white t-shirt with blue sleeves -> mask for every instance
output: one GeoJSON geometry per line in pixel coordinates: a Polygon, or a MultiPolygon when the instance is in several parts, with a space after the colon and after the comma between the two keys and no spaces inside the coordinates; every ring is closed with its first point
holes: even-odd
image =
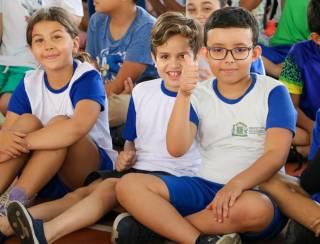
{"type": "MultiPolygon", "coordinates": [[[[167,150],[166,141],[167,126],[175,101],[177,93],[170,91],[166,89],[163,80],[156,79],[138,84],[133,90],[129,106],[127,118],[124,133],[124,138],[135,143],[137,158],[137,162],[133,167],[140,170],[157,171],[163,171],[178,176],[194,176],[198,171],[201,161],[201,157],[196,143],[194,142],[186,154],[177,158],[170,155],[167,150]]],[[[191,107],[190,120],[197,125],[199,122],[193,109],[191,107]]]]}
{"type": "Polygon", "coordinates": [[[8,107],[8,111],[21,115],[25,113],[30,113],[36,116],[42,123],[45,127],[49,120],[58,115],[64,115],[72,117],[76,105],[80,100],[87,99],[93,100],[100,104],[101,108],[101,111],[96,123],[90,131],[89,134],[99,147],[105,150],[113,162],[115,161],[117,154],[112,148],[112,144],[107,117],[108,113],[108,105],[102,80],[100,74],[88,63],[75,60],[74,65],[74,72],[70,82],[63,87],[57,90],[53,89],[48,82],[46,74],[42,68],[27,72],[23,80],[18,86],[11,97],[8,107]]]}
{"type": "Polygon", "coordinates": [[[253,81],[243,96],[237,99],[232,100],[224,97],[220,94],[217,88],[217,80],[209,80],[197,85],[197,86],[191,98],[191,102],[199,119],[199,123],[196,137],[199,143],[203,162],[199,172],[199,176],[217,183],[225,184],[235,176],[249,167],[264,153],[266,130],[275,127],[288,129],[294,133],[296,125],[296,113],[288,92],[286,88],[279,82],[267,76],[252,74],[253,81]]]}
{"type": "Polygon", "coordinates": [[[155,22],[155,18],[145,11],[144,9],[137,6],[136,16],[134,20],[123,37],[118,40],[113,40],[109,27],[110,23],[110,18],[108,15],[101,13],[96,13],[91,16],[88,29],[86,51],[97,60],[100,70],[104,80],[113,80],[119,71],[123,62],[127,61],[140,63],[148,65],[146,69],[139,79],[138,81],[144,80],[148,77],[159,77],[151,57],[151,30],[155,22]]]}

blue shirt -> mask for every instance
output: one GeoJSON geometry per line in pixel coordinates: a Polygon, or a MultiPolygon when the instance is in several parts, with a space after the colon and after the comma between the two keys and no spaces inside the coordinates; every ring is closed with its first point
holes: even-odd
{"type": "Polygon", "coordinates": [[[107,15],[100,13],[95,13],[90,19],[87,35],[87,43],[86,50],[91,56],[97,60],[102,76],[106,80],[113,80],[119,71],[123,62],[127,61],[145,64],[148,66],[147,67],[143,74],[138,78],[137,82],[152,78],[157,78],[158,75],[151,57],[151,30],[155,22],[155,18],[148,13],[143,9],[137,6],[136,16],[134,20],[123,37],[117,40],[113,40],[109,27],[111,18],[107,15]]]}

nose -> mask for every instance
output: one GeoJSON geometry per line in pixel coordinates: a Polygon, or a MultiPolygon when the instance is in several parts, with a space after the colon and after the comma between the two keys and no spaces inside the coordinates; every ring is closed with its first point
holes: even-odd
{"type": "Polygon", "coordinates": [[[51,42],[49,41],[45,41],[44,48],[45,46],[45,50],[52,50],[53,48],[53,46],[51,42]]]}
{"type": "Polygon", "coordinates": [[[232,54],[231,50],[227,50],[227,53],[225,59],[226,62],[234,62],[234,58],[232,54]]]}
{"type": "Polygon", "coordinates": [[[171,66],[175,68],[177,68],[178,66],[178,68],[182,66],[180,65],[182,65],[180,60],[176,58],[173,58],[170,63],[171,66]]]}

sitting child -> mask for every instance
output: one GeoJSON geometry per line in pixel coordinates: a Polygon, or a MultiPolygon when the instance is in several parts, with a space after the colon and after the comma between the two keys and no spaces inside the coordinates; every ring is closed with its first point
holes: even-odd
{"type": "MultiPolygon", "coordinates": [[[[146,227],[175,242],[188,244],[217,243],[240,243],[240,237],[236,234],[230,234],[236,232],[241,234],[242,238],[254,240],[271,238],[278,234],[286,224],[286,218],[268,195],[256,189],[258,185],[270,178],[282,168],[287,156],[295,129],[296,113],[286,87],[279,82],[269,77],[250,73],[250,65],[260,56],[261,48],[257,45],[258,35],[257,21],[249,11],[235,7],[227,7],[216,11],[207,20],[204,31],[204,42],[206,46],[206,58],[216,78],[197,84],[198,66],[191,62],[183,67],[180,87],[168,126],[167,135],[167,146],[169,153],[177,157],[181,156],[188,150],[195,137],[199,144],[203,162],[197,177],[185,177],[165,176],[155,177],[151,175],[129,174],[123,177],[117,185],[117,197],[122,206],[146,227]],[[190,106],[195,110],[197,123],[190,119],[190,106]],[[229,234],[222,237],[216,235],[229,234]]],[[[126,216],[114,222],[113,229],[118,232],[117,243],[145,243],[136,238],[137,234],[126,229],[126,225],[132,217],[126,216]]]]}

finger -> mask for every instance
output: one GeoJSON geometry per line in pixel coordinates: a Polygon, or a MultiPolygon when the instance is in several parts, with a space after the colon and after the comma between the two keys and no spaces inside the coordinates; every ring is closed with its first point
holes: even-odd
{"type": "Polygon", "coordinates": [[[227,218],[228,217],[229,207],[229,203],[230,199],[228,196],[223,203],[223,216],[222,214],[223,218],[227,218]]]}
{"type": "Polygon", "coordinates": [[[313,222],[312,223],[310,226],[311,229],[315,228],[316,226],[320,224],[320,219],[317,219],[313,222]]]}
{"type": "Polygon", "coordinates": [[[190,54],[185,54],[187,55],[184,55],[185,64],[189,66],[195,65],[195,63],[193,59],[190,54]]]}
{"type": "Polygon", "coordinates": [[[231,196],[229,203],[229,207],[232,207],[233,206],[235,202],[238,197],[238,195],[234,194],[232,195],[231,196]]]}
{"type": "Polygon", "coordinates": [[[14,147],[15,149],[22,153],[29,153],[29,150],[26,148],[18,144],[17,143],[14,147]]]}
{"type": "Polygon", "coordinates": [[[218,222],[221,223],[222,221],[222,205],[220,200],[218,200],[216,207],[216,213],[218,222]]]}
{"type": "Polygon", "coordinates": [[[25,137],[27,134],[26,133],[18,132],[13,132],[14,135],[20,137],[25,137]]]}

